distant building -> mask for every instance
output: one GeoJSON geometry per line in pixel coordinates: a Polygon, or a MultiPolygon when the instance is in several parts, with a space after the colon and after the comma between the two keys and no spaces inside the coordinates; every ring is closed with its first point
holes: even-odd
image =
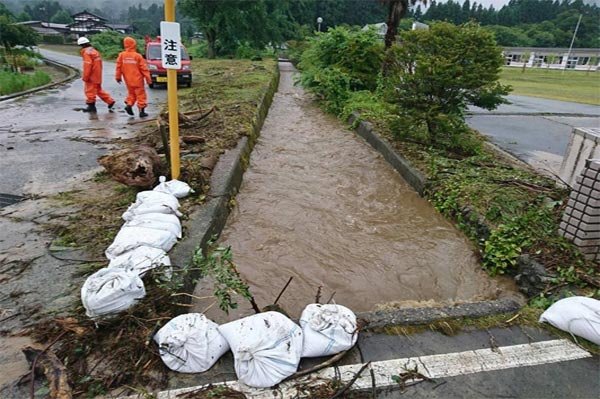
{"type": "Polygon", "coordinates": [[[107,19],[84,10],[83,12],[77,13],[72,15],[74,22],[67,24],[60,24],[38,21],[31,21],[19,22],[15,24],[31,27],[37,33],[43,36],[58,36],[62,35],[66,39],[76,39],[80,37],[106,31],[116,31],[125,34],[130,34],[134,32],[133,26],[128,24],[118,24],[108,23],[107,19]]]}
{"type": "Polygon", "coordinates": [[[533,67],[555,69],[569,69],[591,71],[599,70],[600,48],[580,48],[572,49],[570,53],[568,48],[546,48],[524,47],[504,47],[503,52],[506,66],[521,67],[525,64],[526,67],[533,67]]]}
{"type": "Polygon", "coordinates": [[[71,33],[76,35],[79,37],[101,32],[114,30],[107,25],[108,20],[85,10],[82,12],[71,15],[74,20],[74,22],[68,25],[71,33]]]}
{"type": "Polygon", "coordinates": [[[69,28],[67,24],[58,24],[46,22],[38,21],[26,21],[22,22],[17,22],[16,25],[20,25],[27,26],[34,30],[37,33],[41,35],[54,36],[61,36],[59,35],[67,36],[69,33],[69,28]]]}
{"type": "Polygon", "coordinates": [[[382,23],[369,24],[364,26],[362,29],[364,31],[371,29],[373,29],[381,38],[385,37],[388,28],[386,23],[384,22],[380,22],[382,23]]]}

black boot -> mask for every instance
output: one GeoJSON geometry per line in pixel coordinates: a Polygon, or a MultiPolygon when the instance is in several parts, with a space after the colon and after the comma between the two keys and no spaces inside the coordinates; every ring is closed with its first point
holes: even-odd
{"type": "Polygon", "coordinates": [[[97,109],[96,108],[95,103],[86,103],[87,107],[83,109],[83,112],[92,113],[97,113],[97,109]]]}
{"type": "Polygon", "coordinates": [[[142,117],[146,117],[149,115],[145,112],[145,108],[141,108],[140,111],[139,116],[142,117]]]}
{"type": "Polygon", "coordinates": [[[113,112],[113,108],[115,104],[115,101],[111,102],[113,103],[108,104],[108,108],[109,112],[113,112]]]}
{"type": "Polygon", "coordinates": [[[134,115],[133,109],[132,109],[131,105],[127,104],[126,105],[125,110],[127,113],[128,114],[132,116],[134,115]]]}

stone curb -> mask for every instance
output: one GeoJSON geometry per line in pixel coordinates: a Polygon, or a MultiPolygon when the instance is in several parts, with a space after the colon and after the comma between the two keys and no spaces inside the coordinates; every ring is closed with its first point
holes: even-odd
{"type": "Polygon", "coordinates": [[[516,312],[521,308],[521,305],[515,301],[510,299],[499,299],[501,300],[475,302],[458,304],[453,306],[437,307],[408,308],[380,311],[358,313],[357,317],[368,322],[367,330],[397,325],[425,325],[444,320],[469,317],[470,318],[482,317],[496,314],[516,312]]]}
{"type": "MultiPolygon", "coordinates": [[[[277,90],[279,81],[279,71],[277,67],[276,74],[262,98],[253,119],[252,130],[247,137],[242,137],[234,148],[221,155],[212,173],[210,183],[210,190],[207,196],[207,202],[189,215],[189,219],[185,226],[187,231],[184,239],[178,243],[169,255],[173,264],[179,267],[183,267],[190,264],[196,250],[201,247],[205,254],[209,242],[214,238],[218,237],[224,227],[230,212],[230,200],[236,196],[243,179],[243,174],[251,152],[258,137],[274,96],[277,90]]],[[[201,277],[199,271],[192,270],[186,277],[184,284],[184,292],[193,293],[197,278],[201,277]]]]}
{"type": "Polygon", "coordinates": [[[3,101],[16,98],[51,88],[61,85],[75,79],[80,75],[79,70],[68,65],[64,64],[44,58],[43,57],[44,62],[58,69],[60,69],[66,72],[68,76],[60,81],[48,83],[48,84],[30,89],[25,91],[9,94],[4,96],[0,96],[0,102],[3,101]]]}
{"type": "MultiPolygon", "coordinates": [[[[378,135],[374,130],[372,124],[366,121],[361,121],[356,125],[355,132],[369,143],[374,149],[380,153],[393,168],[397,170],[404,179],[422,196],[427,183],[427,179],[422,173],[412,166],[408,160],[395,152],[388,142],[378,135]]],[[[361,117],[357,112],[353,112],[348,121],[352,126],[361,117]]]]}

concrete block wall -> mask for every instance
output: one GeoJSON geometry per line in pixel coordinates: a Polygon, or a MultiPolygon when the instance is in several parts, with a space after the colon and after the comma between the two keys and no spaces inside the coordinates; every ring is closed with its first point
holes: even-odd
{"type": "Polygon", "coordinates": [[[572,187],[576,184],[576,179],[582,172],[586,164],[586,161],[590,159],[600,159],[600,129],[596,128],[574,128],[570,141],[560,169],[559,175],[561,179],[572,187]]]}
{"type": "Polygon", "coordinates": [[[578,247],[587,259],[600,261],[600,159],[587,159],[580,175],[576,177],[559,229],[560,234],[569,239],[578,247]]]}

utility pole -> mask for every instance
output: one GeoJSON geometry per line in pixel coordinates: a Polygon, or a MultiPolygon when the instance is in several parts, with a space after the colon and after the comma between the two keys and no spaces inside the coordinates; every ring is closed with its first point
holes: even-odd
{"type": "Polygon", "coordinates": [[[576,25],[572,39],[570,45],[567,55],[567,59],[565,65],[565,66],[563,69],[563,74],[564,72],[564,71],[567,67],[569,63],[571,53],[572,49],[580,24],[583,14],[580,14],[578,21],[576,25]]]}

